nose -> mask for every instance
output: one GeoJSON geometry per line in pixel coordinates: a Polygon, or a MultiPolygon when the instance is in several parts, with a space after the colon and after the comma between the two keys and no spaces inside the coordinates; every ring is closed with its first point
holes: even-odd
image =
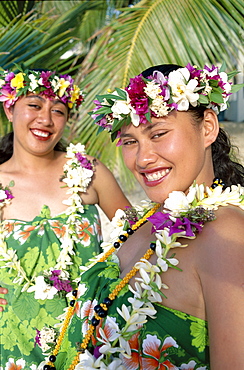
{"type": "Polygon", "coordinates": [[[51,111],[48,107],[42,107],[42,109],[40,109],[37,119],[37,123],[41,124],[45,126],[52,126],[53,124],[52,116],[51,111]]]}
{"type": "Polygon", "coordinates": [[[147,142],[147,143],[144,142],[139,145],[138,144],[138,149],[136,155],[136,164],[138,168],[145,169],[147,166],[155,163],[157,159],[157,156],[154,150],[153,145],[151,142],[147,142]]]}

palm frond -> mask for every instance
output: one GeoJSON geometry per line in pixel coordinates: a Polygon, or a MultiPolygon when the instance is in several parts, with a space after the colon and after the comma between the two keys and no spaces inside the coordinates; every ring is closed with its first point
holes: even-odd
{"type": "Polygon", "coordinates": [[[124,88],[128,83],[130,77],[134,76],[150,66],[165,63],[172,63],[185,65],[189,62],[201,66],[208,64],[226,62],[228,68],[233,68],[238,58],[238,53],[244,47],[240,40],[243,36],[243,0],[216,1],[212,0],[189,0],[185,1],[179,0],[143,0],[133,7],[125,9],[121,15],[102,30],[101,34],[83,62],[77,80],[87,92],[85,104],[81,110],[79,121],[74,123],[70,131],[69,138],[79,140],[86,144],[90,154],[100,157],[106,164],[111,165],[111,152],[115,167],[120,160],[120,151],[103,136],[96,136],[97,130],[91,119],[87,114],[93,107],[92,102],[96,95],[105,93],[108,88],[113,90],[115,86],[124,88]]]}

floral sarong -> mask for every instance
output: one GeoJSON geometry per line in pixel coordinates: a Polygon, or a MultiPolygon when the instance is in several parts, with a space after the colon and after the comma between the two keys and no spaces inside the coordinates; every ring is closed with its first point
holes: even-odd
{"type": "MultiPolygon", "coordinates": [[[[123,360],[123,364],[126,369],[132,370],[145,369],[143,370],[168,369],[194,369],[205,370],[209,369],[209,354],[207,322],[203,320],[181,312],[156,304],[154,306],[157,311],[155,319],[148,317],[147,323],[143,324],[143,328],[139,332],[135,333],[129,341],[131,349],[131,357],[127,358],[120,355],[123,360]]],[[[68,338],[64,339],[62,349],[58,355],[54,366],[59,370],[67,369],[74,358],[76,351],[87,330],[87,318],[91,318],[93,314],[93,307],[104,300],[114,288],[116,284],[120,281],[119,277],[120,271],[117,263],[111,262],[99,262],[83,274],[80,289],[82,293],[77,303],[76,309],[76,313],[73,317],[68,332],[68,338]]],[[[121,308],[123,304],[129,307],[128,298],[133,296],[126,286],[121,291],[109,309],[108,316],[112,320],[122,329],[126,322],[117,312],[117,307],[121,308]]],[[[96,327],[96,333],[92,338],[90,345],[90,350],[98,353],[97,358],[99,355],[99,346],[104,345],[106,338],[102,337],[99,328],[102,327],[107,338],[111,337],[114,333],[106,323],[107,317],[96,327]],[[103,338],[103,344],[99,339],[103,338]]]]}
{"type": "MultiPolygon", "coordinates": [[[[65,295],[58,293],[51,299],[35,299],[33,292],[22,291],[25,281],[21,284],[12,283],[18,273],[8,268],[0,268],[0,285],[7,288],[9,292],[6,296],[8,304],[0,315],[0,344],[1,364],[3,368],[29,369],[32,364],[32,370],[44,359],[40,347],[34,343],[37,332],[45,326],[52,327],[59,322],[56,318],[63,313],[68,304],[65,295]]],[[[10,220],[4,221],[4,226],[8,231],[6,239],[8,250],[16,250],[18,259],[28,278],[40,275],[46,270],[53,268],[60,253],[61,240],[64,235],[68,216],[64,213],[54,217],[50,217],[50,209],[44,205],[41,214],[29,222],[17,220],[10,220]]],[[[80,275],[80,266],[86,264],[91,257],[100,252],[101,232],[99,215],[95,205],[84,205],[84,213],[80,214],[78,227],[79,231],[78,240],[73,246],[74,254],[70,255],[73,264],[68,268],[71,282],[80,275]]],[[[0,267],[6,264],[0,261],[0,267]]],[[[72,283],[74,289],[77,283],[72,283]]]]}

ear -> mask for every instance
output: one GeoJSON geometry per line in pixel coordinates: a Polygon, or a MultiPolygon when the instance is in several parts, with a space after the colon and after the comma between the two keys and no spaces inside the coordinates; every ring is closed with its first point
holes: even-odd
{"type": "Polygon", "coordinates": [[[211,109],[206,109],[204,113],[203,126],[204,136],[205,146],[206,148],[210,146],[216,139],[218,135],[219,131],[219,124],[217,116],[215,112],[211,109]]]}
{"type": "Polygon", "coordinates": [[[4,111],[9,121],[12,122],[13,114],[13,106],[8,107],[7,108],[5,104],[3,104],[4,111]]]}

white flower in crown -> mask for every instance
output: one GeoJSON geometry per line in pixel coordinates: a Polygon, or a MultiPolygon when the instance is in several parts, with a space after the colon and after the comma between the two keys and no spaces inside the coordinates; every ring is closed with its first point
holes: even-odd
{"type": "Polygon", "coordinates": [[[144,89],[145,93],[153,100],[157,98],[162,91],[160,85],[154,81],[149,81],[144,89]]]}
{"type": "Polygon", "coordinates": [[[168,114],[170,109],[169,108],[167,104],[164,100],[164,97],[160,95],[153,100],[150,106],[150,108],[158,117],[162,117],[167,115],[168,114]]]}
{"type": "Polygon", "coordinates": [[[30,74],[29,77],[31,81],[30,82],[30,91],[33,91],[39,86],[38,81],[36,78],[37,77],[33,74],[30,74]]]}
{"type": "MultiPolygon", "coordinates": [[[[126,94],[127,100],[114,100],[114,102],[112,106],[111,105],[111,110],[113,114],[113,118],[115,118],[122,121],[123,117],[122,115],[130,115],[132,124],[137,127],[139,124],[140,119],[136,113],[134,108],[131,106],[130,101],[128,94],[125,90],[121,89],[126,94]]],[[[113,93],[113,95],[118,95],[118,94],[115,90],[113,93]]]]}
{"type": "Polygon", "coordinates": [[[195,79],[188,80],[190,79],[190,71],[186,68],[179,68],[178,70],[170,72],[168,78],[168,84],[171,88],[172,92],[172,98],[175,103],[178,104],[178,111],[187,111],[189,108],[189,103],[193,106],[197,106],[197,102],[199,98],[199,94],[195,92],[195,90],[199,82],[195,79]]]}
{"type": "MultiPolygon", "coordinates": [[[[118,119],[120,120],[122,119],[121,114],[127,115],[131,113],[132,109],[131,105],[130,104],[130,100],[128,94],[125,90],[122,90],[126,93],[127,99],[128,100],[114,100],[114,102],[112,106],[111,105],[111,109],[113,113],[113,117],[118,119]]],[[[116,96],[118,96],[118,94],[115,90],[112,94],[116,96]]]]}

